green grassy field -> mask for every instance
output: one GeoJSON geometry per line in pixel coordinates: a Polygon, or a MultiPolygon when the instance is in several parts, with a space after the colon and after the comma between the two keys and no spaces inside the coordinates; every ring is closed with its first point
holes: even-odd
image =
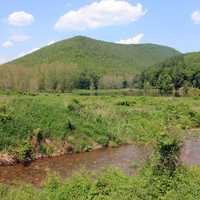
{"type": "Polygon", "coordinates": [[[200,122],[200,97],[186,98],[162,97],[148,97],[102,96],[82,96],[74,94],[42,94],[37,96],[32,96],[14,95],[6,96],[2,95],[0,98],[0,150],[8,152],[26,151],[27,146],[34,150],[34,145],[31,143],[37,143],[40,147],[42,153],[49,153],[53,154],[59,148],[58,141],[65,141],[73,147],[73,151],[77,152],[86,151],[93,149],[95,145],[100,144],[104,146],[112,145],[115,146],[133,141],[147,143],[155,143],[161,137],[169,135],[174,135],[178,134],[184,136],[188,129],[199,126],[200,122]],[[46,139],[51,140],[53,145],[48,146],[45,142],[46,139]]]}
{"type": "Polygon", "coordinates": [[[36,96],[10,95],[1,95],[0,100],[0,146],[1,152],[8,152],[16,154],[22,160],[28,156],[34,159],[36,150],[43,154],[53,154],[63,141],[71,145],[74,152],[86,151],[91,150],[96,144],[116,146],[128,142],[149,143],[155,146],[155,154],[145,165],[136,176],[128,176],[117,170],[109,169],[99,175],[91,174],[88,172],[77,174],[63,182],[57,175],[49,175],[44,183],[43,188],[36,188],[22,184],[19,186],[12,186],[0,185],[0,199],[5,200],[105,200],[180,200],[195,200],[200,198],[200,167],[186,168],[180,165],[178,158],[182,140],[188,133],[191,128],[198,128],[200,125],[200,97],[194,97],[177,98],[173,97],[135,97],[115,95],[116,96],[81,96],[77,94],[41,94],[36,96]]]}

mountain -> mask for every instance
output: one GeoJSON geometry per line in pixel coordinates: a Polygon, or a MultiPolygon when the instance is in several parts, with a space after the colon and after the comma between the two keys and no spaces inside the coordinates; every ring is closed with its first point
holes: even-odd
{"type": "Polygon", "coordinates": [[[193,53],[188,53],[184,55],[184,60],[186,64],[186,65],[191,66],[195,67],[193,66],[195,66],[199,67],[200,70],[200,53],[200,52],[191,52],[193,53]]]}
{"type": "Polygon", "coordinates": [[[129,45],[119,44],[102,41],[80,36],[78,36],[73,38],[64,40],[45,47],[41,49],[23,57],[17,59],[7,64],[11,64],[28,67],[32,67],[45,64],[59,63],[62,64],[74,64],[83,69],[91,69],[95,71],[104,73],[111,72],[118,73],[122,72],[129,73],[129,72],[136,73],[156,63],[161,62],[170,57],[181,54],[177,51],[175,49],[164,46],[152,44],[145,44],[129,45]]]}

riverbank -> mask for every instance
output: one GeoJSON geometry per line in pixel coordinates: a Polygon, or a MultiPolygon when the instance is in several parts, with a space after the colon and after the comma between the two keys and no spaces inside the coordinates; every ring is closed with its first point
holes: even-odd
{"type": "MultiPolygon", "coordinates": [[[[58,147],[57,145],[57,151],[53,153],[50,155],[42,154],[38,151],[39,152],[36,152],[37,148],[37,146],[34,147],[34,158],[31,160],[20,160],[14,155],[10,155],[7,153],[0,153],[0,166],[13,166],[19,164],[28,165],[32,163],[34,161],[50,158],[72,155],[83,153],[84,151],[80,152],[74,152],[74,147],[70,144],[65,143],[67,142],[59,142],[59,144],[62,144],[62,148],[61,146],[58,147]]],[[[129,145],[133,145],[135,143],[133,142],[128,142],[130,143],[122,144],[119,146],[115,146],[117,145],[111,143],[106,147],[102,145],[95,143],[93,145],[90,149],[86,150],[85,152],[90,152],[102,149],[113,148],[119,148],[120,146],[129,145]]],[[[48,143],[54,144],[57,143],[58,145],[58,142],[52,142],[49,140],[48,139],[48,143]]]]}
{"type": "Polygon", "coordinates": [[[192,128],[198,127],[200,123],[200,98],[195,97],[185,98],[163,97],[155,97],[95,96],[83,96],[71,94],[62,94],[58,95],[50,94],[42,94],[37,96],[29,96],[25,95],[15,96],[3,96],[0,100],[0,152],[5,152],[1,157],[1,163],[8,164],[17,162],[28,163],[33,160],[48,157],[58,156],[70,153],[76,153],[94,150],[95,148],[99,148],[111,146],[119,146],[134,140],[137,143],[154,143],[168,136],[174,138],[178,135],[184,137],[186,130],[192,128]]]}
{"type": "Polygon", "coordinates": [[[80,153],[48,158],[44,158],[33,162],[30,165],[26,166],[19,164],[12,166],[0,166],[0,183],[9,184],[15,184],[18,182],[24,182],[28,184],[32,184],[35,186],[41,186],[44,181],[46,176],[51,172],[55,173],[62,177],[62,179],[69,178],[83,169],[92,172],[96,174],[100,174],[104,169],[109,168],[116,168],[121,170],[128,175],[135,175],[138,171],[146,162],[151,156],[154,150],[149,146],[135,145],[123,145],[117,148],[103,148],[99,149],[89,152],[80,153]]]}
{"type": "MultiPolygon", "coordinates": [[[[29,167],[23,168],[20,174],[20,169],[12,168],[16,169],[17,175],[16,177],[21,177],[25,178],[28,175],[27,179],[24,179],[23,183],[18,181],[11,185],[4,185],[0,184],[0,199],[5,200],[36,200],[54,200],[67,199],[86,200],[91,199],[100,200],[105,199],[112,200],[119,199],[117,200],[148,199],[153,199],[157,200],[161,199],[166,200],[177,199],[186,200],[190,199],[192,200],[199,199],[200,195],[198,192],[200,189],[200,167],[194,167],[192,168],[184,167],[177,162],[180,143],[176,143],[173,139],[166,143],[162,143],[157,152],[158,153],[157,157],[154,153],[153,159],[149,160],[137,173],[132,176],[119,169],[109,168],[97,173],[92,170],[98,168],[99,164],[105,165],[105,160],[109,162],[114,160],[114,164],[121,164],[122,168],[127,162],[127,155],[129,156],[128,159],[136,161],[135,157],[130,157],[130,150],[122,149],[121,151],[116,150],[114,154],[110,152],[106,152],[102,154],[94,155],[98,160],[94,160],[86,153],[79,158],[84,160],[83,156],[88,160],[85,163],[91,164],[88,158],[92,160],[92,169],[85,169],[77,172],[67,178],[62,174],[50,173],[50,170],[54,168],[62,171],[58,163],[61,162],[63,166],[63,157],[58,160],[54,160],[51,164],[44,168],[45,174],[41,173],[39,169],[45,166],[44,161],[40,164],[37,164],[29,170],[29,167]],[[40,181],[41,176],[44,180],[39,188],[28,184],[40,181]],[[39,179],[33,175],[38,172],[39,179]],[[103,154],[108,158],[106,160],[103,154]],[[162,153],[164,149],[165,154],[162,153]]],[[[9,181],[8,179],[13,176],[11,167],[4,173],[7,175],[4,182],[9,181]]],[[[73,166],[77,166],[77,162],[79,159],[72,158],[71,160],[75,162],[73,166]]],[[[65,164],[63,167],[63,172],[66,170],[65,164]]],[[[1,169],[0,175],[5,172],[1,169]]],[[[69,163],[68,159],[65,163],[69,163]]]]}

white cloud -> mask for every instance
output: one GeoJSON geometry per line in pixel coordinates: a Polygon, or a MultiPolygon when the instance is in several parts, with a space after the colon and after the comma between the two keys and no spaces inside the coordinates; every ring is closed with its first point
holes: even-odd
{"type": "Polygon", "coordinates": [[[31,37],[27,35],[13,35],[8,39],[10,40],[5,41],[2,45],[2,47],[7,48],[7,49],[13,47],[15,43],[19,43],[24,42],[30,39],[31,39],[31,37]]]}
{"type": "Polygon", "coordinates": [[[9,15],[8,20],[9,24],[15,26],[27,26],[31,24],[32,24],[33,20],[34,22],[34,17],[30,14],[23,11],[17,11],[19,12],[15,12],[9,15]]]}
{"type": "Polygon", "coordinates": [[[31,39],[31,36],[27,35],[15,34],[11,36],[10,39],[11,40],[14,42],[19,42],[19,43],[27,41],[31,39]]]}
{"type": "Polygon", "coordinates": [[[193,12],[191,17],[193,22],[196,24],[200,24],[200,11],[195,11],[193,12]]]}
{"type": "Polygon", "coordinates": [[[124,44],[139,44],[144,36],[144,34],[142,33],[140,33],[136,35],[131,38],[125,39],[123,39],[117,42],[117,43],[124,44]]]}
{"type": "Polygon", "coordinates": [[[140,18],[146,14],[147,10],[145,10],[141,4],[132,5],[132,4],[124,0],[102,0],[90,4],[80,8],[80,9],[76,10],[72,10],[66,13],[65,15],[61,16],[55,25],[55,30],[64,31],[80,31],[88,29],[92,29],[109,26],[125,24],[136,21],[140,18]]]}
{"type": "Polygon", "coordinates": [[[13,42],[9,40],[7,41],[5,41],[2,45],[2,47],[7,48],[11,48],[13,46],[13,42]]]}

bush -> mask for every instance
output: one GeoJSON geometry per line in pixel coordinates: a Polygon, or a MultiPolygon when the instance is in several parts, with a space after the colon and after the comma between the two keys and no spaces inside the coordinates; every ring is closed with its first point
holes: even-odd
{"type": "Polygon", "coordinates": [[[8,121],[12,120],[11,116],[8,114],[0,113],[0,123],[4,124],[8,121]]]}
{"type": "Polygon", "coordinates": [[[107,147],[109,144],[109,137],[105,136],[101,135],[103,136],[98,136],[96,140],[96,142],[104,146],[105,147],[107,147]]]}
{"type": "Polygon", "coordinates": [[[72,112],[79,112],[82,106],[78,100],[76,99],[75,99],[71,102],[72,103],[68,105],[68,110],[72,112]]]}
{"type": "Polygon", "coordinates": [[[40,144],[39,148],[39,152],[43,155],[51,156],[55,151],[54,147],[49,145],[44,144],[40,144]]]}
{"type": "Polygon", "coordinates": [[[30,161],[34,159],[34,152],[32,144],[28,141],[24,141],[24,142],[20,144],[17,150],[17,155],[20,161],[23,162],[30,161]]]}

